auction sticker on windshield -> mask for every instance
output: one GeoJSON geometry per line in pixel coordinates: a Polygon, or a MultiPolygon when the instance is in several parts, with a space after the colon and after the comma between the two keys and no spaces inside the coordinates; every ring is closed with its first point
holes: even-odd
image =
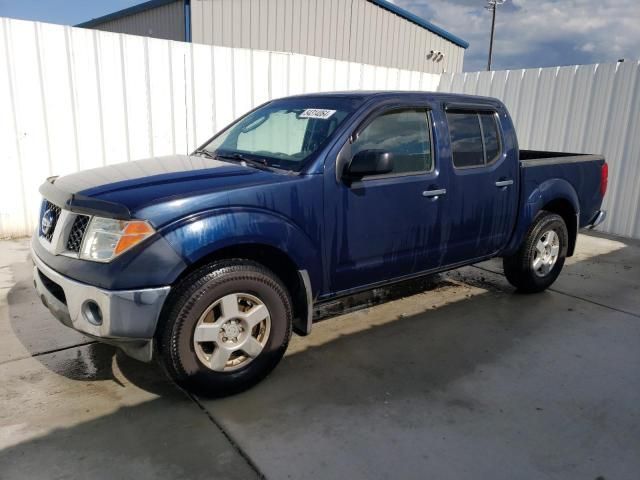
{"type": "Polygon", "coordinates": [[[325,119],[329,119],[337,110],[319,109],[305,109],[299,116],[299,118],[306,118],[325,119]]]}

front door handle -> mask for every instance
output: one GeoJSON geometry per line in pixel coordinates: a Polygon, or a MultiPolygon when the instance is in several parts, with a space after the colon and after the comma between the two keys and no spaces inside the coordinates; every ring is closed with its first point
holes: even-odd
{"type": "Polygon", "coordinates": [[[423,191],[422,196],[427,197],[438,197],[446,194],[446,189],[434,189],[436,190],[431,190],[423,191]]]}
{"type": "Polygon", "coordinates": [[[501,180],[495,182],[496,187],[500,187],[499,188],[508,186],[513,185],[514,181],[512,180],[501,180]]]}

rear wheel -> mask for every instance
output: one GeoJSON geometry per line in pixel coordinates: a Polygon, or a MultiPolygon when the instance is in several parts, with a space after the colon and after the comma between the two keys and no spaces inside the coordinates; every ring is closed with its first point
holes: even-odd
{"type": "Polygon", "coordinates": [[[527,293],[533,293],[542,291],[549,287],[557,278],[561,271],[567,254],[568,238],[568,232],[565,222],[559,215],[548,212],[542,212],[535,220],[528,232],[520,248],[514,255],[503,258],[504,271],[508,281],[520,291],[527,293]]]}
{"type": "Polygon", "coordinates": [[[161,360],[167,372],[178,384],[195,393],[215,397],[229,395],[249,388],[264,378],[278,364],[286,349],[291,335],[292,309],[289,294],[275,274],[257,263],[245,260],[228,260],[208,265],[192,273],[175,286],[164,310],[158,334],[157,345],[161,360]]]}

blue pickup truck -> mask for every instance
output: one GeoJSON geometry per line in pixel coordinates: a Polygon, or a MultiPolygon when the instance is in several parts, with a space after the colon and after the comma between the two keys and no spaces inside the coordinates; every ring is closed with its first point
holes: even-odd
{"type": "Polygon", "coordinates": [[[607,165],[602,156],[519,150],[514,126],[504,105],[496,99],[461,95],[409,92],[344,92],[296,96],[270,101],[243,116],[192,153],[124,163],[48,179],[39,189],[43,197],[39,225],[31,241],[35,286],[43,302],[60,322],[96,339],[118,345],[131,356],[148,362],[156,355],[170,376],[184,388],[209,396],[226,395],[246,389],[264,378],[284,356],[292,331],[305,336],[312,330],[313,306],[377,287],[502,256],[507,279],[521,292],[539,292],[554,283],[567,257],[574,253],[578,229],[597,226],[606,214],[600,209],[607,186],[607,165]]]}

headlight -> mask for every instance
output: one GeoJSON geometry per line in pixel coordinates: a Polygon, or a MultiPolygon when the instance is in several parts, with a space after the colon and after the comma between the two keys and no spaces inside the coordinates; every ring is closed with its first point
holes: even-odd
{"type": "Polygon", "coordinates": [[[108,262],[134,246],[153,234],[155,231],[147,222],[138,220],[126,221],[97,217],[93,217],[87,229],[80,254],[80,258],[100,262],[108,262]]]}

